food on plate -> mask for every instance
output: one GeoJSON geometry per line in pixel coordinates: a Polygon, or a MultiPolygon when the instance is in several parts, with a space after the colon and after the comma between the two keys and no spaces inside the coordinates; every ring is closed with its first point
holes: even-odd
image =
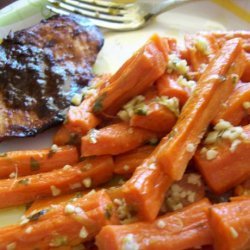
{"type": "Polygon", "coordinates": [[[244,80],[249,78],[249,52],[248,47],[250,32],[235,31],[226,33],[200,33],[187,35],[182,48],[174,38],[165,38],[155,34],[114,74],[95,77],[89,86],[81,91],[82,101],[78,98],[74,99],[76,106],[71,106],[68,111],[66,121],[59,129],[53,139],[54,144],[50,150],[41,150],[40,158],[36,158],[39,151],[6,152],[0,159],[0,166],[5,166],[0,184],[0,208],[23,204],[32,203],[18,223],[14,225],[0,229],[0,249],[66,249],[131,250],[183,250],[187,249],[246,250],[250,247],[250,227],[249,214],[250,206],[249,137],[250,103],[248,87],[249,83],[244,80]],[[15,164],[21,175],[16,174],[7,178],[15,164]],[[60,154],[56,155],[51,149],[59,149],[64,156],[59,163],[60,154]],[[30,168],[31,160],[36,172],[30,168]],[[64,166],[59,165],[71,159],[64,166]]]}
{"type": "Polygon", "coordinates": [[[112,201],[104,190],[99,192],[88,194],[84,197],[75,197],[73,202],[69,204],[65,202],[54,206],[52,210],[50,207],[22,218],[22,222],[21,224],[0,229],[0,249],[56,249],[64,245],[70,246],[74,246],[93,239],[103,226],[110,224],[117,224],[118,220],[112,212],[112,201]],[[110,216],[107,216],[107,211],[110,211],[110,216]]]}
{"type": "Polygon", "coordinates": [[[196,166],[202,174],[210,188],[215,192],[220,194],[230,190],[237,185],[248,179],[250,175],[250,159],[249,155],[250,149],[250,125],[242,127],[234,127],[228,122],[222,120],[214,126],[214,130],[208,133],[205,139],[196,152],[194,158],[196,166]]]}
{"type": "Polygon", "coordinates": [[[75,94],[80,92],[83,87],[86,86],[93,77],[92,67],[103,44],[103,37],[100,31],[86,19],[77,15],[62,16],[56,15],[46,20],[42,20],[39,24],[23,30],[14,33],[10,32],[8,36],[2,42],[0,46],[0,109],[1,113],[0,130],[0,140],[10,137],[21,137],[34,135],[39,132],[45,129],[60,123],[64,120],[66,109],[71,105],[71,100],[75,94]]]}
{"type": "Polygon", "coordinates": [[[73,146],[69,146],[59,147],[54,144],[48,149],[38,150],[14,151],[5,153],[1,155],[0,160],[0,179],[7,178],[16,178],[22,176],[38,173],[47,172],[60,168],[64,167],[66,165],[71,165],[76,163],[79,161],[79,157],[77,149],[73,146]]]}
{"type": "Polygon", "coordinates": [[[245,250],[249,249],[250,243],[250,216],[249,212],[250,204],[250,199],[235,200],[234,202],[224,203],[216,205],[211,208],[209,216],[209,220],[214,241],[214,248],[220,250],[245,250]]]}
{"type": "Polygon", "coordinates": [[[87,189],[89,188],[93,188],[110,180],[112,176],[114,167],[113,160],[110,156],[103,156],[91,159],[87,159],[72,166],[70,165],[66,165],[62,168],[54,170],[49,172],[24,176],[25,177],[18,177],[14,179],[4,179],[0,180],[0,208],[18,205],[22,204],[26,204],[41,198],[53,196],[57,196],[61,194],[69,193],[74,191],[87,189]]]}
{"type": "Polygon", "coordinates": [[[120,225],[122,226],[111,225],[105,226],[98,235],[96,239],[97,245],[99,249],[108,250],[133,249],[153,250],[163,250],[161,249],[173,250],[180,249],[199,248],[204,245],[208,245],[212,243],[212,239],[209,228],[207,215],[211,205],[208,200],[204,199],[187,207],[183,210],[171,214],[167,214],[150,223],[146,222],[139,222],[128,225],[120,225]]]}

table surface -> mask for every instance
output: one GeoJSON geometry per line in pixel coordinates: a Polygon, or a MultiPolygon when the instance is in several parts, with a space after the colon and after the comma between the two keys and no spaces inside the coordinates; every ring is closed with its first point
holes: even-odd
{"type": "Polygon", "coordinates": [[[0,9],[11,3],[12,3],[16,0],[0,0],[0,9]]]}

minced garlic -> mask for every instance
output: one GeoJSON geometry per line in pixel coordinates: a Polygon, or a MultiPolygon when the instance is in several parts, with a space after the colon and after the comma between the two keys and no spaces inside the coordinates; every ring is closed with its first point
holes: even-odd
{"type": "Polygon", "coordinates": [[[212,160],[216,158],[218,154],[218,151],[214,149],[208,149],[206,153],[206,159],[208,160],[212,160]]]}
{"type": "Polygon", "coordinates": [[[90,188],[92,184],[92,182],[91,178],[86,178],[82,181],[83,185],[87,188],[90,188]]]}
{"type": "Polygon", "coordinates": [[[127,234],[122,240],[122,245],[121,250],[139,250],[139,246],[137,242],[136,241],[135,236],[134,238],[133,234],[127,234]]]}
{"type": "Polygon", "coordinates": [[[57,196],[61,194],[61,190],[56,187],[57,186],[52,185],[50,188],[53,196],[57,196]]]}
{"type": "Polygon", "coordinates": [[[170,54],[169,57],[169,59],[167,67],[167,72],[169,73],[173,73],[171,72],[175,71],[180,74],[184,75],[185,73],[186,75],[189,70],[189,66],[187,65],[187,61],[179,58],[176,54],[170,54]]]}

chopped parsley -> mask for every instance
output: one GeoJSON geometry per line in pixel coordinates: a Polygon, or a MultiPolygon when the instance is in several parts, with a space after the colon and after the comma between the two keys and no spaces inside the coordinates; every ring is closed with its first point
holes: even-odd
{"type": "Polygon", "coordinates": [[[40,164],[37,160],[32,157],[31,156],[30,163],[30,167],[32,171],[38,171],[40,168],[40,164]]]}

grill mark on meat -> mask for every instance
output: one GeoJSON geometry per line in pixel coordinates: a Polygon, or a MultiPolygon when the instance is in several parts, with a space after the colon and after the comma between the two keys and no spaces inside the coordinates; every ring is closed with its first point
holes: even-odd
{"type": "Polygon", "coordinates": [[[103,44],[103,37],[99,30],[86,19],[82,17],[74,15],[65,16],[61,15],[56,15],[30,28],[11,33],[3,41],[0,47],[0,111],[2,118],[0,118],[0,140],[9,137],[17,137],[30,136],[47,128],[62,122],[73,95],[89,83],[93,76],[92,67],[103,44]]]}

